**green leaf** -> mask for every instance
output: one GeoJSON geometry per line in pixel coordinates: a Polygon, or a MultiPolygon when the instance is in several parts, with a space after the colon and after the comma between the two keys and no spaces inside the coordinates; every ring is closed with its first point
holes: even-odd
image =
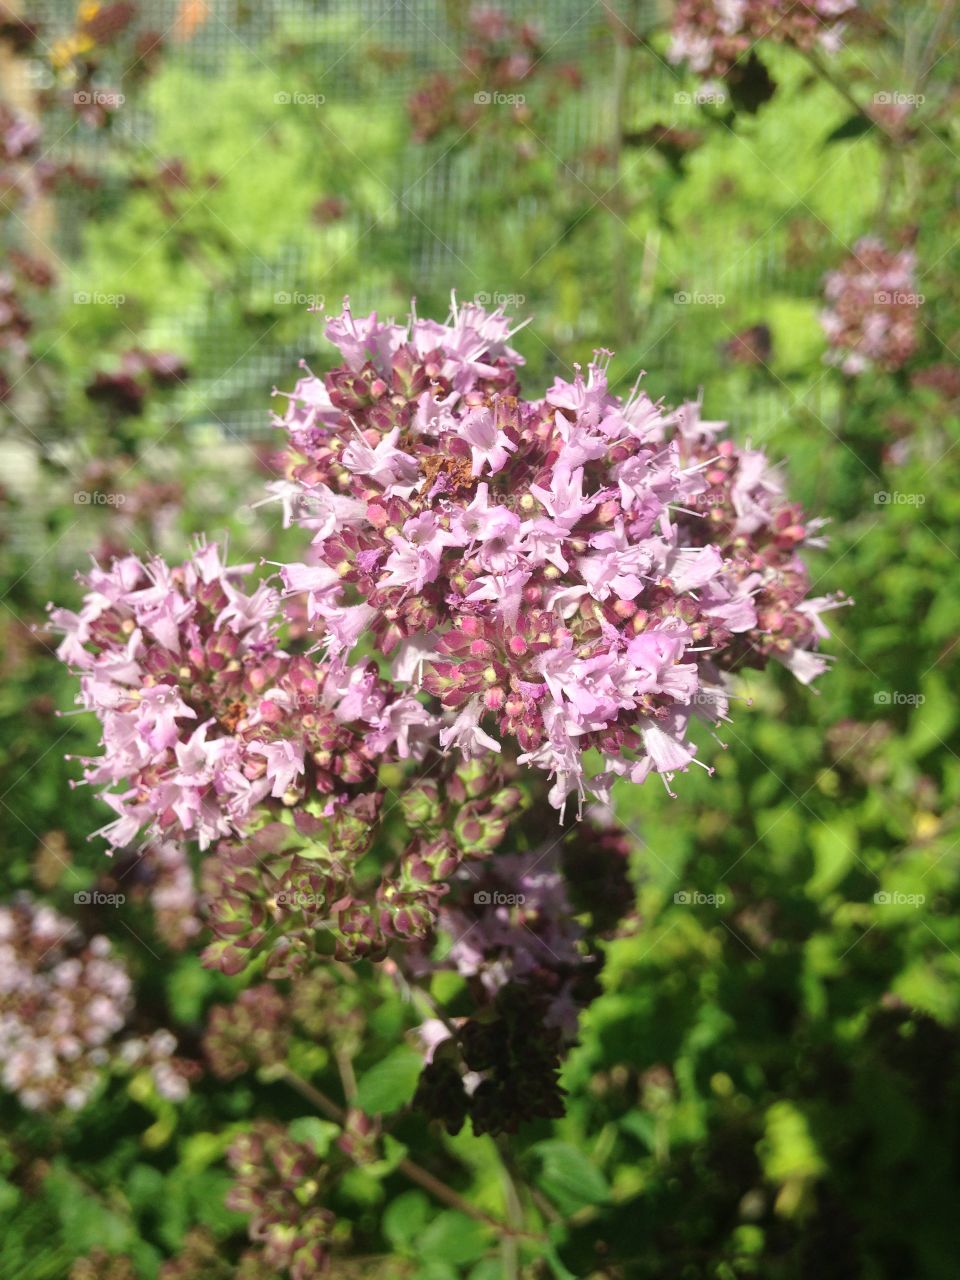
{"type": "Polygon", "coordinates": [[[171,1008],[177,1020],[187,1024],[198,1022],[202,1016],[204,1004],[217,986],[217,975],[203,967],[198,957],[190,956],[177,962],[171,970],[167,979],[167,993],[171,1008]]]}
{"type": "Polygon", "coordinates": [[[17,1203],[20,1198],[20,1191],[16,1186],[5,1179],[0,1179],[0,1212],[5,1212],[9,1210],[17,1203]]]}
{"type": "Polygon", "coordinates": [[[438,1215],[417,1239],[417,1252],[426,1260],[460,1264],[476,1260],[481,1257],[491,1243],[491,1233],[489,1228],[456,1210],[447,1210],[438,1215]]]}
{"type": "Polygon", "coordinates": [[[852,823],[838,819],[826,824],[820,823],[811,829],[810,838],[814,856],[815,872],[806,885],[806,893],[813,899],[820,899],[841,882],[855,861],[858,849],[858,840],[856,828],[852,823]]]}
{"type": "Polygon", "coordinates": [[[405,1246],[409,1246],[425,1226],[430,1212],[431,1204],[425,1193],[419,1190],[410,1190],[394,1198],[384,1211],[382,1222],[383,1233],[396,1250],[402,1250],[405,1246]]]}
{"type": "Polygon", "coordinates": [[[304,1116],[291,1121],[288,1127],[289,1136],[294,1140],[310,1146],[317,1156],[323,1157],[327,1155],[334,1139],[340,1132],[340,1126],[316,1116],[304,1116]]]}
{"type": "Polygon", "coordinates": [[[468,1280],[502,1280],[503,1274],[502,1263],[499,1258],[488,1258],[479,1262],[470,1270],[468,1280]]]}
{"type": "Polygon", "coordinates": [[[363,1074],[358,1083],[358,1103],[361,1109],[371,1115],[389,1114],[408,1103],[413,1096],[423,1064],[421,1055],[405,1047],[398,1047],[380,1062],[363,1074]]]}
{"type": "Polygon", "coordinates": [[[531,1150],[542,1159],[542,1168],[537,1183],[563,1212],[572,1213],[585,1206],[605,1203],[609,1198],[609,1186],[602,1172],[579,1150],[571,1144],[556,1140],[549,1140],[536,1144],[531,1150]]]}
{"type": "Polygon", "coordinates": [[[916,759],[921,758],[934,748],[945,744],[957,721],[957,704],[945,681],[937,675],[928,678],[923,687],[922,700],[911,715],[907,744],[910,754],[916,759]]]}
{"type": "Polygon", "coordinates": [[[868,119],[863,115],[858,113],[851,116],[828,135],[824,141],[824,146],[838,142],[857,139],[872,131],[875,127],[874,122],[868,119]]]}
{"type": "Polygon", "coordinates": [[[826,1167],[811,1133],[807,1119],[791,1102],[783,1100],[773,1104],[767,1111],[764,1137],[758,1144],[758,1151],[765,1174],[771,1181],[781,1183],[794,1178],[816,1178],[824,1172],[826,1167]]]}
{"type": "Polygon", "coordinates": [[[381,1159],[368,1163],[364,1167],[367,1172],[375,1177],[382,1179],[394,1171],[407,1154],[408,1148],[391,1134],[384,1134],[383,1143],[384,1154],[381,1159]]]}

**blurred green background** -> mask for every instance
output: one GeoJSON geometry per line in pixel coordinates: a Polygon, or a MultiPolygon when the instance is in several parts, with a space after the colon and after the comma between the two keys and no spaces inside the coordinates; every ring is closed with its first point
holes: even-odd
{"type": "MultiPolygon", "coordinates": [[[[356,312],[445,314],[452,290],[533,320],[518,337],[530,397],[598,348],[614,349],[613,384],[623,391],[645,370],[647,390],[674,403],[703,394],[705,414],[783,462],[792,494],[829,524],[812,594],[846,591],[856,606],[831,614],[833,667],[811,692],[782,672],[746,677],[715,777],[683,776],[674,802],[652,783],[620,795],[618,812],[635,837],[636,910],[623,937],[608,946],[603,985],[564,1071],[568,1116],[530,1126],[512,1145],[515,1168],[540,1201],[551,1245],[521,1246],[522,1275],[789,1280],[956,1276],[960,1025],[960,736],[958,730],[960,451],[956,62],[950,4],[875,5],[832,63],[842,93],[795,51],[773,44],[759,50],[777,90],[757,111],[693,100],[697,82],[665,61],[667,5],[562,3],[504,9],[540,23],[542,55],[523,84],[524,108],[470,102],[486,84],[463,60],[466,9],[454,3],[212,2],[143,5],[122,34],[73,50],[82,13],[54,2],[30,7],[40,35],[28,48],[4,44],[2,96],[41,121],[44,140],[31,162],[73,166],[73,177],[24,201],[8,190],[0,214],[4,248],[42,257],[56,278],[30,295],[31,330],[22,344],[4,344],[2,422],[0,786],[6,896],[28,887],[71,916],[75,891],[109,881],[101,842],[86,837],[107,819],[63,755],[95,744],[93,725],[55,715],[72,706],[73,682],[52,658],[43,605],[76,600],[72,574],[92,551],[182,552],[196,531],[228,536],[234,557],[277,559],[300,544],[258,500],[271,471],[271,389],[293,387],[301,357],[318,372],[329,359],[312,305],[336,311],[347,293],[356,312]],[[919,349],[905,369],[847,380],[823,361],[822,279],[864,234],[916,234],[919,349]],[[895,147],[850,104],[910,88],[918,54],[933,34],[940,42],[922,103],[895,147]],[[187,370],[164,386],[90,393],[98,374],[114,379],[131,348],[176,353],[187,370]],[[466,109],[420,142],[407,101],[439,72],[457,87],[466,109]],[[97,121],[76,110],[77,66],[92,64],[89,84],[125,97],[97,121]]],[[[249,1075],[228,1086],[205,1079],[178,1109],[129,1082],[112,1082],[78,1118],[32,1116],[2,1094],[0,1275],[54,1280],[98,1246],[150,1279],[192,1226],[207,1226],[227,1256],[242,1222],[224,1208],[224,1147],[247,1117],[298,1114],[277,1084],[249,1075]]],[[[489,1280],[504,1273],[495,1235],[384,1170],[357,1172],[336,1210],[349,1227],[333,1275],[489,1280]]],[[[373,970],[368,971],[357,1073],[398,1063],[379,1102],[405,1145],[483,1209],[499,1211],[503,1197],[491,1138],[433,1136],[402,1112],[412,1085],[396,1047],[418,1017],[373,970]]],[[[145,909],[126,930],[95,919],[125,954],[144,1002],[162,1007],[189,1045],[211,1004],[238,987],[163,944],[145,909]]],[[[331,1052],[317,1043],[302,1050],[322,1080],[331,1052]]]]}

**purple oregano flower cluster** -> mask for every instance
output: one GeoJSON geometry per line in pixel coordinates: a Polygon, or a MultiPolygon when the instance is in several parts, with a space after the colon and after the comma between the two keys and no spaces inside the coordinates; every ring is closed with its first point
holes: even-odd
{"type": "Polygon", "coordinates": [[[845,18],[858,8],[856,0],[679,0],[674,13],[668,57],[672,63],[687,63],[693,71],[705,77],[722,77],[762,39],[770,39],[809,49],[817,46],[834,53],[841,45],[845,18]]]}
{"type": "Polygon", "coordinates": [[[607,390],[607,352],[571,381],[557,379],[541,400],[521,399],[507,318],[470,304],[455,308],[447,324],[413,318],[406,326],[343,314],[326,328],[345,362],[323,378],[308,375],[298,383],[281,423],[289,431],[288,478],[269,486],[311,538],[309,559],[280,566],[280,589],[264,581],[247,593],[240,582],[251,566],[226,567],[216,546],[203,544],[183,567],[129,556],[86,574],[87,595],[79,613],[55,609],[52,621],[66,633],[59,654],[81,674],[81,702],[102,720],[104,754],[87,762],[87,776],[119,816],[101,832],[116,847],[144,834],[212,841],[247,830],[263,802],[321,795],[328,812],[385,757],[420,760],[431,742],[468,760],[503,753],[552,777],[551,802],[562,813],[570,795],[608,800],[614,779],[671,778],[698,760],[688,729],[695,718],[712,726],[727,715],[725,672],[776,658],[807,683],[823,670],[821,614],[838,602],[811,598],[799,547],[819,543],[819,527],[784,499],[780,480],[762,452],[739,448],[691,402],[672,413],[637,389],[624,401],[607,390]],[[281,597],[305,596],[318,650],[292,657],[280,647],[281,597]],[[357,651],[361,637],[389,659],[389,679],[357,651]],[[604,767],[590,776],[583,759],[594,748],[604,767]]]}
{"type": "Polygon", "coordinates": [[[512,326],[502,311],[455,303],[445,323],[412,316],[403,324],[344,311],[325,326],[342,362],[322,377],[305,370],[275,423],[287,433],[282,477],[268,486],[287,523],[305,531],[303,558],[248,586],[249,566],[227,566],[219,547],[202,542],[183,566],[127,555],[88,572],[80,610],[54,609],[63,658],[80,675],[80,703],[102,721],[102,752],[82,763],[115,816],[100,832],[117,852],[202,850],[198,906],[214,936],[204,961],[234,974],[265,952],[264,983],[218,1013],[207,1044],[219,1072],[274,1060],[298,1024],[295,994],[327,958],[388,960],[387,971],[404,987],[443,967],[459,971],[479,1015],[439,1019],[421,1029],[427,1064],[416,1101],[455,1130],[469,1115],[477,1132],[515,1126],[523,1116],[559,1113],[558,1058],[575,1035],[577,1012],[596,994],[600,947],[631,907],[627,837],[609,818],[612,784],[659,775],[665,786],[698,761],[694,722],[710,735],[728,715],[730,673],[778,660],[806,684],[824,670],[822,614],[840,601],[811,595],[801,549],[820,544],[820,527],[785,497],[780,477],[761,451],[738,446],[692,402],[672,411],[635,386],[625,399],[608,389],[609,352],[532,400],[521,395],[512,326]],[[293,978],[292,994],[271,999],[269,983],[293,978]],[[453,939],[441,960],[433,942],[440,933],[453,939]],[[273,1028],[262,1046],[249,1027],[273,1028]]]}
{"type": "MultiPolygon", "coordinates": [[[[851,377],[876,369],[894,373],[909,361],[919,346],[919,310],[924,300],[916,281],[916,254],[908,244],[893,249],[873,236],[859,239],[849,256],[824,278],[824,292],[827,305],[820,314],[820,322],[829,344],[826,360],[851,377]]],[[[908,239],[911,233],[907,231],[900,235],[908,239]]]]}

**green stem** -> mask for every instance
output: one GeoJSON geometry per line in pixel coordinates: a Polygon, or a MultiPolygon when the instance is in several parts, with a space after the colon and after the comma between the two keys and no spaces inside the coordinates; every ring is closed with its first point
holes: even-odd
{"type": "Polygon", "coordinates": [[[920,62],[917,79],[913,90],[918,95],[922,90],[926,81],[937,61],[936,51],[953,18],[956,7],[957,0],[946,0],[941,9],[920,62]]]}
{"type": "Polygon", "coordinates": [[[860,104],[840,78],[823,61],[815,50],[797,47],[799,51],[821,78],[825,80],[851,107],[855,113],[881,132],[890,145],[895,146],[898,142],[897,137],[865,108],[860,104]]]}
{"type": "Polygon", "coordinates": [[[627,229],[624,222],[626,210],[622,192],[619,188],[622,177],[622,157],[625,123],[627,82],[630,60],[630,49],[625,38],[615,35],[613,75],[612,80],[612,114],[611,165],[613,184],[610,194],[617,216],[612,229],[614,258],[612,270],[618,349],[623,350],[627,344],[630,327],[629,319],[630,311],[629,274],[626,268],[627,250],[627,229]]]}
{"type": "MultiPolygon", "coordinates": [[[[496,1144],[500,1160],[504,1190],[505,1214],[509,1224],[517,1234],[521,1234],[524,1223],[524,1213],[514,1175],[513,1163],[505,1137],[499,1137],[496,1144]]],[[[505,1280],[517,1280],[519,1263],[516,1234],[503,1237],[501,1245],[501,1258],[505,1280]]]]}
{"type": "MultiPolygon", "coordinates": [[[[406,1157],[399,1161],[396,1167],[403,1175],[443,1203],[470,1217],[514,1238],[522,1238],[541,1243],[546,1238],[520,1230],[478,1209],[453,1189],[422,1167],[406,1157]]],[[[285,1065],[279,1072],[279,1076],[298,1092],[324,1115],[342,1126],[346,1119],[346,1111],[310,1082],[285,1065]]]]}

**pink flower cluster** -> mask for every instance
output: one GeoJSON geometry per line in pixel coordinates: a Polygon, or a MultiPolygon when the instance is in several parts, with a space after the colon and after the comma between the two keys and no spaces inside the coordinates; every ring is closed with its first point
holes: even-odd
{"type": "Polygon", "coordinates": [[[698,401],[671,412],[638,388],[623,400],[608,389],[608,352],[534,400],[520,397],[510,323],[502,312],[455,304],[445,324],[412,315],[404,325],[343,312],[325,328],[344,362],[321,378],[306,372],[277,421],[287,432],[286,478],[270,486],[292,522],[312,535],[305,560],[279,566],[279,582],[243,590],[244,567],[226,567],[216,545],[201,544],[181,567],[128,555],[81,577],[88,590],[80,610],[54,609],[53,622],[65,635],[58,654],[81,675],[80,704],[102,720],[102,755],[85,760],[85,774],[117,816],[101,832],[113,847],[192,840],[202,848],[245,836],[283,808],[295,808],[301,834],[317,833],[320,818],[352,830],[383,761],[421,760],[433,744],[468,761],[515,761],[549,776],[554,809],[592,794],[605,803],[616,778],[671,777],[698,762],[690,724],[727,719],[727,673],[778,659],[806,684],[823,670],[821,614],[838,602],[811,598],[800,548],[817,544],[820,524],[789,503],[765,455],[721,437],[724,424],[702,420],[698,401]],[[279,646],[284,604],[301,610],[314,651],[292,655],[279,646]],[[379,670],[363,651],[380,654],[379,670]]]}
{"type": "Polygon", "coordinates": [[[421,143],[455,131],[460,141],[480,125],[480,133],[502,129],[516,132],[516,155],[521,159],[531,158],[533,135],[523,127],[533,118],[534,99],[540,109],[554,109],[568,91],[580,88],[581,74],[575,64],[558,65],[545,57],[552,47],[533,24],[513,18],[498,7],[482,7],[469,10],[465,26],[463,46],[456,52],[456,67],[451,73],[437,72],[420,85],[408,100],[408,111],[415,140],[421,143]],[[495,103],[498,109],[491,112],[490,103],[495,103]],[[531,81],[536,82],[531,95],[531,81]]]}
{"type": "Polygon", "coordinates": [[[675,8],[668,57],[672,63],[687,63],[694,72],[705,77],[723,77],[759,40],[767,38],[794,44],[808,50],[818,43],[829,52],[837,51],[842,38],[842,18],[857,8],[856,0],[680,0],[675,8]]]}
{"type": "Polygon", "coordinates": [[[826,359],[852,377],[874,367],[891,372],[902,367],[916,351],[918,343],[918,310],[924,299],[917,291],[915,254],[911,248],[890,249],[878,238],[864,237],[857,242],[851,255],[825,278],[824,291],[828,307],[821,312],[821,324],[830,345],[826,359]]]}
{"type": "Polygon", "coordinates": [[[395,684],[431,694],[446,712],[439,743],[469,758],[507,750],[554,778],[550,802],[562,811],[569,793],[605,798],[619,775],[640,783],[653,771],[668,779],[697,761],[687,730],[694,717],[712,725],[727,715],[723,670],[778,658],[806,683],[825,665],[814,652],[825,631],[818,617],[833,601],[807,599],[807,575],[796,552],[819,528],[783,499],[780,482],[763,454],[717,438],[724,424],[703,422],[696,402],[671,413],[637,388],[624,401],[608,389],[606,352],[570,381],[558,378],[541,399],[521,399],[514,371],[523,361],[509,343],[513,332],[503,312],[455,304],[445,325],[413,315],[405,325],[352,315],[348,305],[325,329],[345,362],[324,377],[302,377],[277,423],[288,431],[287,479],[272,486],[291,520],[312,533],[311,557],[280,569],[286,595],[306,595],[309,620],[332,661],[345,662],[361,637],[389,659],[395,684]],[[593,748],[603,766],[588,778],[583,757],[593,748]]]}
{"type": "Polygon", "coordinates": [[[191,838],[204,849],[221,837],[243,832],[258,806],[273,801],[293,805],[305,792],[326,797],[331,808],[342,786],[367,779],[384,753],[406,756],[420,750],[420,737],[434,719],[411,694],[397,694],[364,663],[351,667],[290,656],[278,647],[279,598],[266,583],[247,595],[237,583],[250,566],[225,568],[215,544],[202,545],[185,565],[172,569],[158,558],[145,563],[132,555],[115,561],[107,570],[96,566],[81,579],[89,589],[79,613],[55,608],[51,620],[66,636],[57,653],[81,675],[80,704],[100,716],[103,754],[85,761],[85,781],[103,787],[102,797],[118,816],[100,832],[114,848],[131,844],[142,832],[154,840],[191,838]]]}

